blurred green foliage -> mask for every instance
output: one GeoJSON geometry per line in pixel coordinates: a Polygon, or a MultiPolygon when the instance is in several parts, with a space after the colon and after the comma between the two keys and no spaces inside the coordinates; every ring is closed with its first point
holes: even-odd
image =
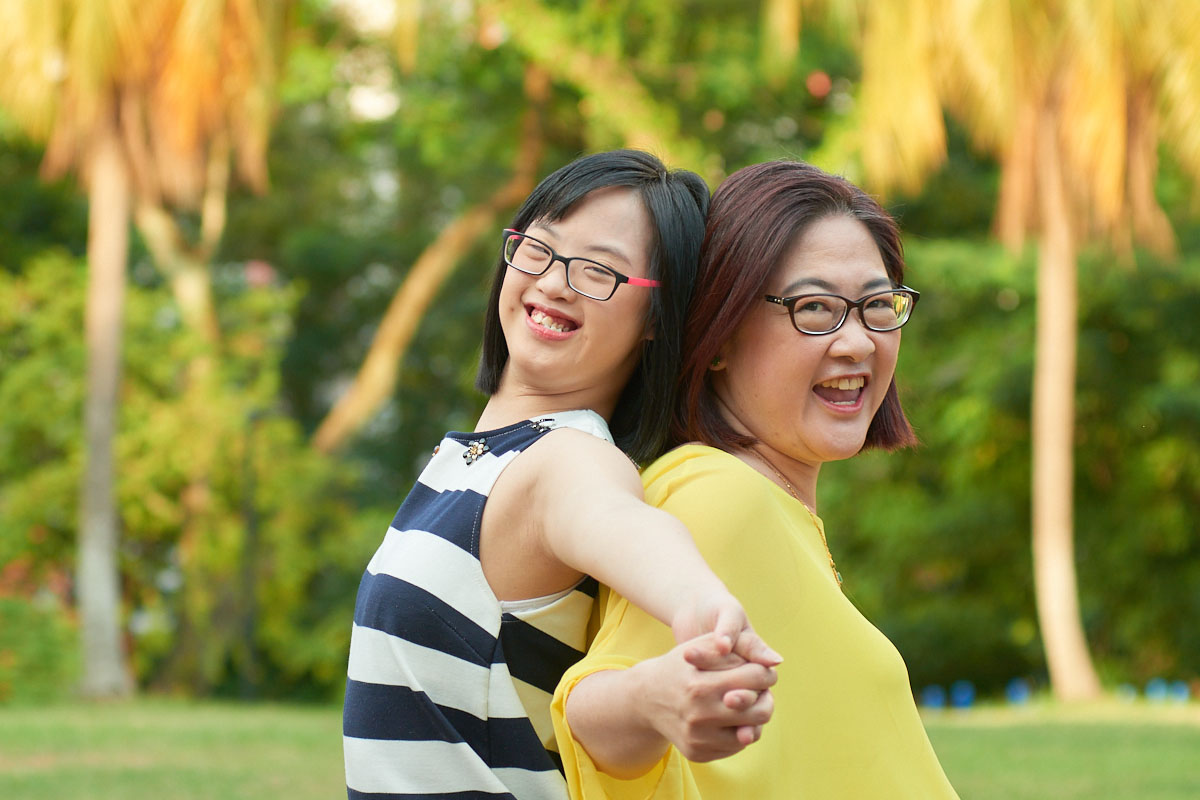
{"type": "Polygon", "coordinates": [[[0,704],[19,704],[47,702],[65,697],[78,675],[78,659],[77,632],[68,613],[53,594],[43,591],[32,597],[0,595],[0,704]]]}
{"type": "MultiPolygon", "coordinates": [[[[924,291],[912,324],[905,328],[898,376],[905,408],[922,441],[918,449],[890,454],[872,453],[825,468],[820,501],[849,594],[904,652],[915,687],[969,678],[986,691],[998,691],[1012,676],[1042,677],[1043,663],[1033,603],[1029,526],[1029,413],[1035,297],[1033,255],[1017,260],[993,244],[948,240],[910,241],[906,281],[924,291]]],[[[1136,268],[1115,265],[1100,252],[1082,258],[1076,466],[1076,542],[1082,611],[1089,641],[1107,679],[1141,683],[1156,675],[1192,677],[1200,670],[1194,621],[1200,608],[1200,534],[1191,513],[1200,506],[1200,383],[1197,379],[1200,321],[1188,311],[1200,304],[1200,259],[1193,256],[1171,266],[1145,256],[1136,268]]]]}
{"type": "MultiPolygon", "coordinates": [[[[238,266],[225,270],[220,281],[222,320],[227,336],[215,390],[193,406],[177,400],[184,366],[202,344],[182,326],[170,295],[162,289],[132,286],[127,299],[126,338],[118,462],[123,588],[138,677],[145,683],[200,692],[246,683],[257,692],[328,692],[344,675],[344,653],[362,556],[380,528],[378,513],[356,512],[349,500],[358,470],[322,457],[309,448],[297,424],[279,408],[279,360],[290,333],[295,291],[248,287],[238,266]],[[215,453],[203,520],[187,520],[183,501],[193,460],[209,450],[215,453]]],[[[64,254],[54,252],[28,263],[20,275],[0,275],[0,402],[5,412],[0,438],[0,564],[28,560],[26,584],[46,583],[72,562],[81,447],[83,264],[64,254]]]]}

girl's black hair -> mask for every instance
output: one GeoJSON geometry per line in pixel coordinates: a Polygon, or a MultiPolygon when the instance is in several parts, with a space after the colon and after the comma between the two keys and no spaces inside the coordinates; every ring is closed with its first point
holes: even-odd
{"type": "MultiPolygon", "coordinates": [[[[685,313],[692,293],[710,194],[703,178],[686,170],[668,170],[656,156],[638,150],[618,150],[583,156],[546,177],[527,198],[508,227],[523,231],[536,221],[555,222],[569,214],[572,208],[591,192],[608,187],[628,187],[638,193],[651,220],[653,235],[650,257],[650,277],[659,280],[662,286],[651,290],[650,319],[654,337],[644,342],[639,364],[619,398],[608,425],[616,443],[634,462],[645,465],[667,449],[669,428],[676,401],[685,313]]],[[[507,267],[499,255],[484,324],[483,349],[475,386],[489,396],[497,390],[509,354],[499,319],[499,298],[507,267]]]]}

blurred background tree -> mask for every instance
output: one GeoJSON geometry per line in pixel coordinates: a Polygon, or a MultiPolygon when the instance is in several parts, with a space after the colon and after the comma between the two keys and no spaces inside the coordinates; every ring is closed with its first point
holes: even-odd
{"type": "MultiPolygon", "coordinates": [[[[357,578],[440,433],[471,426],[484,400],[472,389],[484,304],[501,228],[535,180],[583,152],[633,144],[718,182],[730,171],[767,158],[804,158],[859,179],[869,175],[872,90],[868,7],[851,1],[766,0],[753,5],[706,2],[495,0],[455,3],[301,0],[283,16],[270,2],[177,3],[195,25],[186,60],[207,110],[191,204],[129,185],[134,226],[115,446],[119,626],[138,686],[199,694],[331,698],[341,691],[357,578]],[[265,158],[240,186],[226,180],[233,152],[265,158]],[[238,146],[235,117],[265,136],[238,146]]],[[[1014,676],[1047,680],[1028,546],[1034,310],[1047,306],[1033,253],[1011,252],[987,241],[998,200],[1013,202],[1005,159],[952,100],[929,95],[895,112],[895,122],[934,136],[945,152],[889,198],[906,232],[912,281],[925,295],[901,355],[900,382],[924,447],[904,454],[870,455],[830,467],[820,498],[851,598],[899,644],[916,687],[965,678],[994,693],[1014,676]]],[[[1103,233],[1081,228],[1075,502],[1081,620],[1104,682],[1200,677],[1200,641],[1190,626],[1200,600],[1200,538],[1187,510],[1197,507],[1200,325],[1188,311],[1200,300],[1200,228],[1187,138],[1147,175],[1185,256],[1176,263],[1140,253],[1137,271],[1110,268],[1103,233]]],[[[0,94],[0,237],[0,578],[0,632],[35,627],[45,635],[0,639],[0,690],[0,700],[41,697],[80,673],[75,658],[44,659],[78,623],[75,537],[84,460],[85,346],[87,207],[66,182],[38,182],[38,165],[48,154],[29,133],[30,111],[0,94]]],[[[40,64],[43,94],[66,98],[54,58],[40,64]]],[[[141,113],[175,118],[172,102],[145,95],[141,113]]],[[[151,6],[136,13],[141,31],[168,29],[151,6]]],[[[162,49],[129,62],[169,75],[162,49]]],[[[1130,22],[1076,8],[1072,24],[1108,19],[1122,32],[1130,22]]],[[[895,76],[923,80],[914,60],[895,76]]]]}
{"type": "Polygon", "coordinates": [[[1074,473],[1079,249],[1090,244],[1130,262],[1135,243],[1166,259],[1176,254],[1173,230],[1155,195],[1160,141],[1176,159],[1176,166],[1195,181],[1200,175],[1200,8],[1191,2],[1045,0],[981,3],[964,0],[863,4],[861,111],[856,123],[868,185],[913,190],[945,159],[944,109],[962,121],[978,148],[995,153],[1003,166],[995,229],[1002,242],[1018,252],[1029,234],[1038,238],[1038,290],[1032,406],[1032,538],[1038,618],[1054,693],[1063,700],[1095,698],[1101,690],[1088,648],[1079,609],[1074,546],[1074,473]]]}
{"type": "MultiPolygon", "coordinates": [[[[83,693],[94,696],[127,694],[132,686],[119,636],[118,520],[114,500],[114,440],[121,369],[121,339],[130,218],[135,212],[145,241],[173,286],[181,314],[214,351],[220,339],[207,263],[223,232],[231,153],[237,152],[239,173],[258,189],[265,188],[265,153],[283,3],[174,2],[162,0],[134,4],[123,0],[83,3],[17,0],[0,11],[0,52],[12,68],[0,80],[0,100],[31,137],[47,141],[41,171],[51,179],[76,169],[89,193],[87,340],[88,382],[84,405],[86,442],[76,566],[84,654],[83,693]],[[191,248],[171,211],[199,209],[197,243],[191,248]]],[[[208,458],[199,456],[186,495],[193,507],[185,526],[204,511],[208,458]]],[[[200,385],[212,371],[210,354],[195,354],[190,369],[191,405],[199,411],[200,385]]]]}

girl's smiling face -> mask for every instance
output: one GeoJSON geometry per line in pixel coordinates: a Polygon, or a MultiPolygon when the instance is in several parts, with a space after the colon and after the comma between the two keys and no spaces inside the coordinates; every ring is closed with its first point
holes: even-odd
{"type": "MultiPolygon", "coordinates": [[[[647,320],[652,289],[624,284],[605,302],[580,296],[567,285],[565,267],[557,261],[540,276],[530,276],[510,267],[506,272],[499,299],[500,322],[510,354],[500,384],[521,394],[544,394],[569,407],[592,408],[607,417],[637,364],[648,329],[647,320]]],[[[559,221],[536,220],[524,232],[539,239],[564,256],[589,258],[633,278],[650,278],[650,258],[653,236],[650,218],[639,196],[632,188],[613,187],[592,191],[559,221]]]]}
{"type": "MultiPolygon", "coordinates": [[[[894,373],[901,336],[899,330],[882,333],[866,329],[858,312],[852,310],[840,330],[824,335],[801,334],[792,326],[787,309],[765,301],[757,305],[721,350],[721,365],[712,375],[713,387],[730,424],[760,440],[758,447],[774,462],[792,461],[802,470],[811,470],[813,479],[821,463],[848,458],[860,452],[872,420],[883,400],[894,373]]],[[[893,287],[876,243],[864,224],[848,216],[830,216],[817,220],[798,234],[772,273],[764,293],[785,296],[809,293],[834,293],[853,299],[893,287]]]]}

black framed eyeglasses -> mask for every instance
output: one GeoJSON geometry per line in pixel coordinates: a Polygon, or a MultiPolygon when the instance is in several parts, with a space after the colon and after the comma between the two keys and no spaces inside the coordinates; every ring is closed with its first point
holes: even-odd
{"type": "Polygon", "coordinates": [[[543,275],[556,261],[564,263],[568,287],[587,298],[603,301],[610,299],[621,284],[645,287],[656,287],[661,285],[660,281],[627,276],[607,266],[586,258],[561,256],[548,245],[533,237],[515,230],[505,229],[502,255],[506,264],[523,273],[535,276],[543,275]]]}
{"type": "Polygon", "coordinates": [[[878,332],[885,332],[898,329],[907,323],[920,296],[919,292],[909,287],[901,286],[896,288],[873,293],[854,300],[835,294],[806,294],[784,297],[765,295],[764,299],[768,302],[784,306],[788,310],[793,326],[801,333],[812,335],[822,335],[832,333],[840,329],[848,317],[851,309],[857,309],[863,324],[867,329],[878,332]]]}

